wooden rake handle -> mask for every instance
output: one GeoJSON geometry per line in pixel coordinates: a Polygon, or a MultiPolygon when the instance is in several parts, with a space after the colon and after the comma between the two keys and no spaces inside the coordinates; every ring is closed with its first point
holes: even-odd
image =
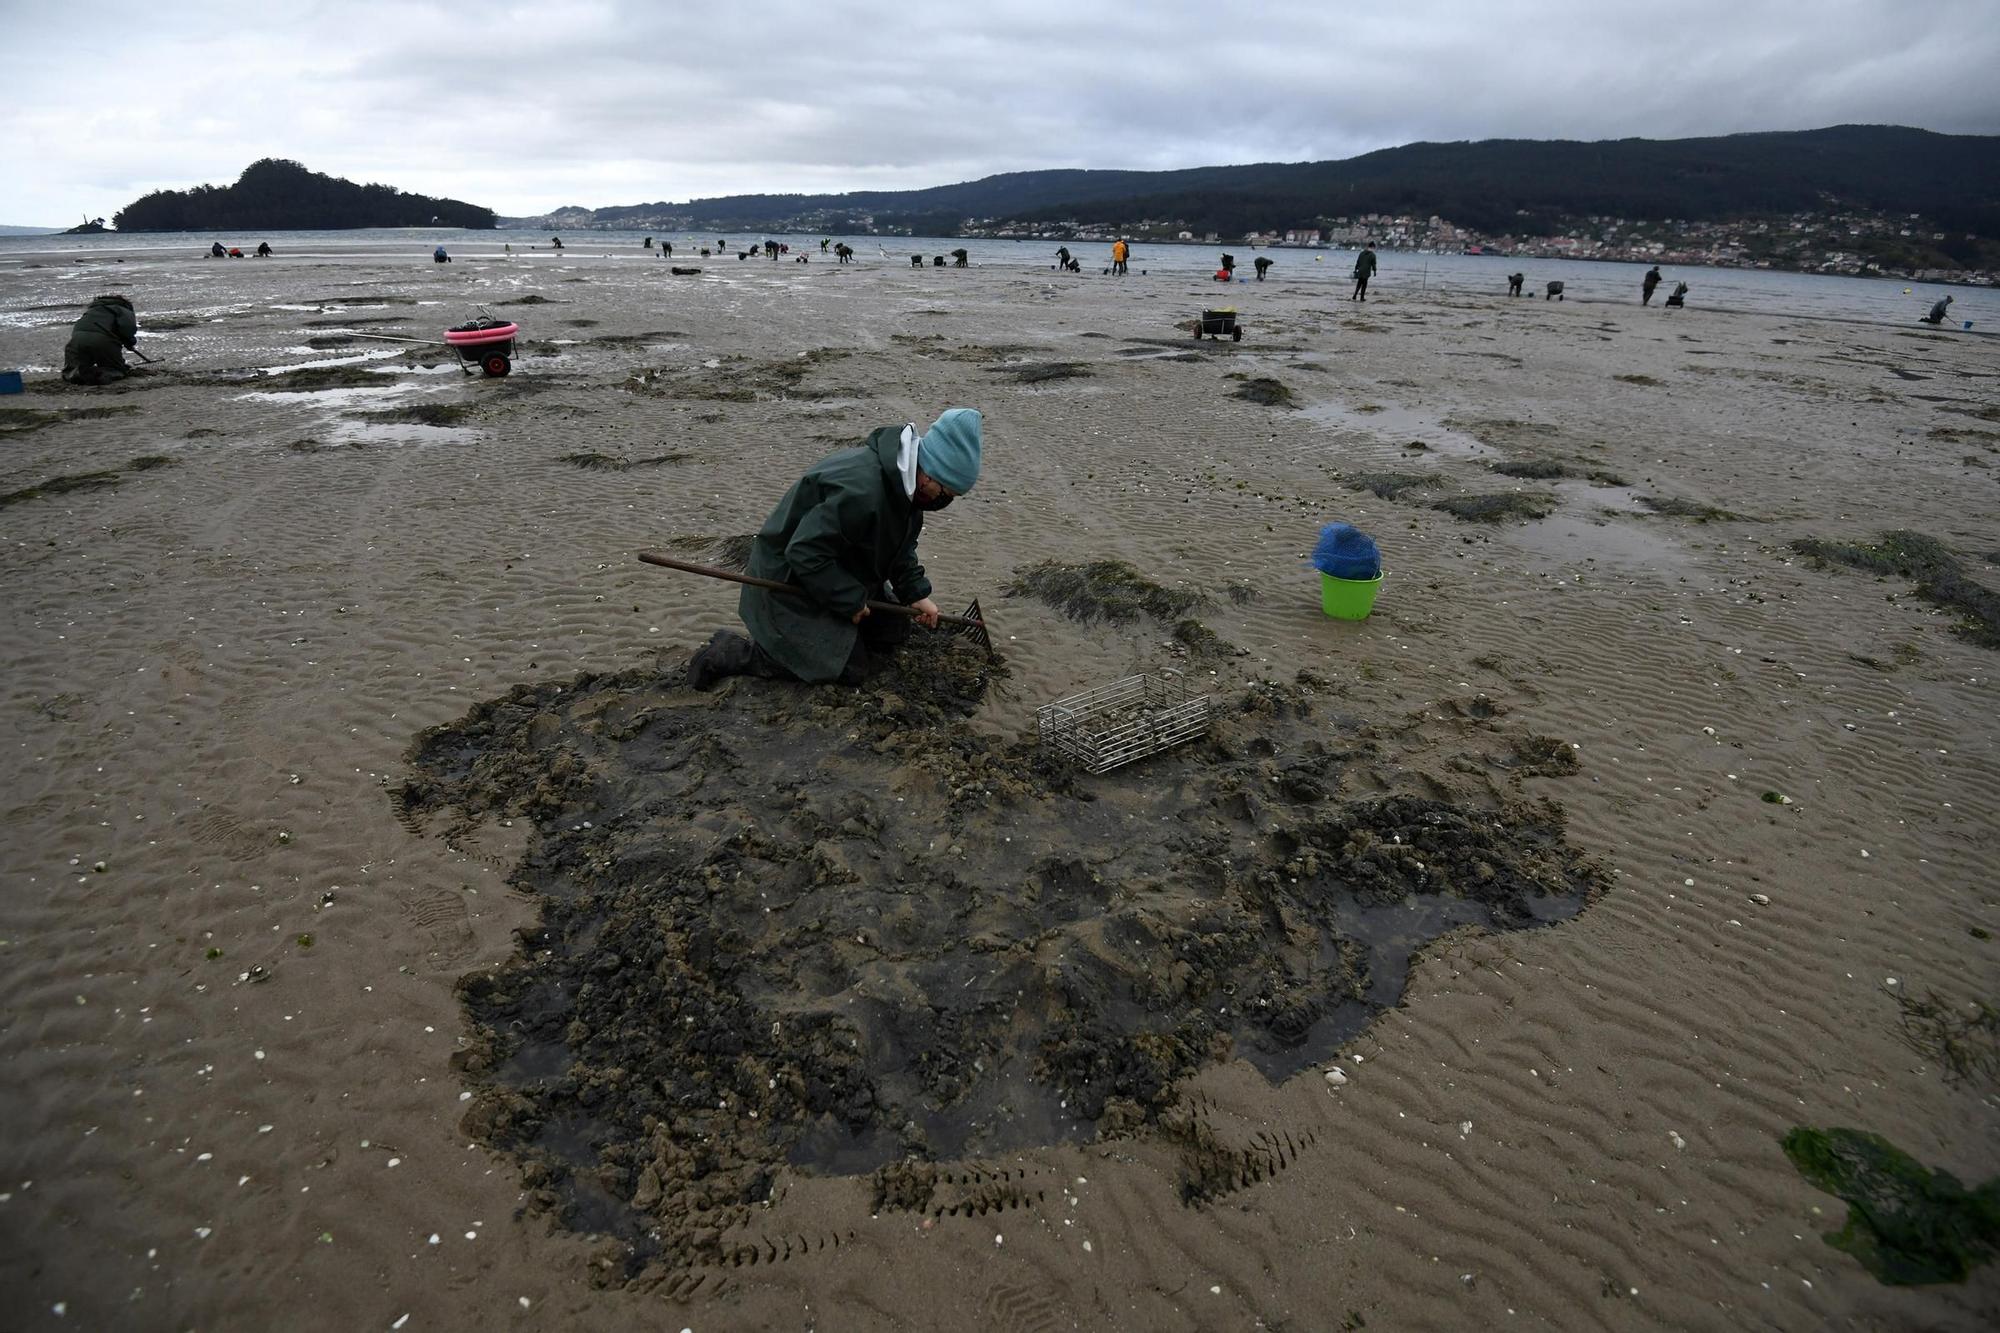
{"type": "MultiPolygon", "coordinates": [[[[642,551],[637,554],[639,561],[653,565],[746,585],[807,597],[806,591],[795,585],[750,575],[729,569],[685,561],[656,552],[642,551]]],[[[909,606],[869,599],[865,605],[872,611],[881,611],[914,619],[919,613],[909,606]]],[[[940,625],[956,625],[986,631],[984,620],[940,613],[938,617],[940,625]]]]}

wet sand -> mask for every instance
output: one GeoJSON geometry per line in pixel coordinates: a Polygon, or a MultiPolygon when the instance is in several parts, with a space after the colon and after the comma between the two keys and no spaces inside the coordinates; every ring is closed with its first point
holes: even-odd
{"type": "Polygon", "coordinates": [[[372,1327],[1007,1328],[1990,1326],[2000,1314],[1994,1267],[1958,1287],[1888,1288],[1823,1240],[1846,1206],[1803,1181],[1779,1145],[1796,1124],[1864,1128],[1970,1183],[2000,1174],[1992,1066],[1960,1076],[1905,1006],[2000,1000],[1995,657],[1906,579],[1805,558],[1791,544],[1922,532],[1994,590],[2000,379],[1989,342],[1925,330],[1607,305],[1236,286],[1245,341],[1197,344],[1181,324],[1216,296],[1199,280],[708,260],[698,278],[573,249],[502,262],[140,260],[0,270],[0,365],[28,369],[29,393],[0,399],[7,686],[0,1124],[0,1322],[9,1327],[372,1327]],[[723,553],[814,457],[951,404],[986,412],[983,481],[926,531],[923,555],[945,605],[981,599],[1008,670],[991,691],[945,705],[894,679],[853,694],[740,681],[704,696],[679,684],[684,655],[733,617],[734,589],[638,564],[638,549],[723,553]],[[1098,777],[1048,776],[1032,748],[1035,706],[1126,674],[1174,668],[1205,684],[1226,714],[1210,741],[1098,777]],[[1400,957],[1334,967],[1363,907],[1470,901],[1478,865],[1572,868],[1582,910],[1529,910],[1553,883],[1418,947],[1399,1003],[1400,957]],[[1106,560],[1198,598],[1188,617],[1083,622],[1010,583],[1033,565],[1106,560]],[[100,289],[132,295],[155,370],[100,391],[53,381],[68,320],[100,289]],[[1375,534],[1389,575],[1366,622],[1328,621],[1304,553],[1333,518],[1375,534]],[[510,378],[466,378],[440,352],[349,338],[361,331],[434,338],[483,303],[525,329],[510,378]],[[1372,853],[1439,808],[1503,830],[1434,901],[1408,856],[1372,853]],[[647,1033],[680,1018],[705,1034],[807,1007],[818,1046],[686,1051],[647,1033]],[[609,928],[632,940],[587,1003],[560,968],[529,1013],[511,986],[546,958],[586,963],[609,928]],[[609,1142],[590,1108],[640,1106],[633,1071],[673,1050],[648,1138],[609,1142]],[[733,1080],[771,1060],[769,1106],[687,1104],[727,1054],[733,1080]],[[1152,1013],[1174,1035],[1145,1076],[1078,1050],[1128,1050],[1152,1013]],[[1277,966],[1283,1021],[1208,1014],[1277,966]],[[954,1010],[941,987],[1005,982],[1034,1004],[954,1010]],[[1366,881],[1355,907],[1316,921],[1306,891],[1366,881]],[[472,792],[444,781],[504,752],[507,779],[472,792]],[[544,908],[639,883],[632,910],[544,908]],[[789,918],[751,918],[750,887],[786,890],[789,918]],[[628,967],[652,910],[667,964],[628,967]],[[859,1053],[814,1101],[842,1033],[859,1053]],[[1106,1068],[1125,1090],[1064,1104],[1106,1068]],[[512,696],[517,728],[467,729],[512,696]],[[632,869],[678,885],[669,914],[632,869]],[[458,769],[418,739],[463,738],[458,769]],[[1002,1077],[951,1056],[1003,1052],[1002,1077]]]}

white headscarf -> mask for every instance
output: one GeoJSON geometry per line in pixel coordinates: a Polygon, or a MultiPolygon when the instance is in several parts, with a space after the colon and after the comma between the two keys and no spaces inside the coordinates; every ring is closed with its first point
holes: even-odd
{"type": "Polygon", "coordinates": [[[921,437],[914,424],[907,424],[901,435],[897,466],[908,497],[914,498],[921,437]]]}

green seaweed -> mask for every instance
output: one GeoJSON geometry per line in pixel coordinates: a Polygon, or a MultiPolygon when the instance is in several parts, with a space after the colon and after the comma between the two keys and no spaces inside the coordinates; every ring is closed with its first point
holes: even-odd
{"type": "Polygon", "coordinates": [[[1937,539],[1907,529],[1885,532],[1876,545],[1836,542],[1812,538],[1794,540],[1790,546],[1795,552],[1824,564],[1838,564],[1882,575],[1895,575],[1914,580],[1916,596],[1961,617],[1953,632],[1982,647],[2000,649],[2000,594],[1965,577],[1961,562],[1937,539]]]}
{"type": "Polygon", "coordinates": [[[1164,621],[1178,621],[1188,610],[1206,601],[1200,593],[1184,589],[1168,589],[1146,578],[1136,569],[1121,560],[1102,560],[1079,565],[1048,560],[1016,571],[1016,576],[1003,590],[1009,595],[1032,595],[1076,621],[1087,623],[1099,620],[1125,624],[1145,614],[1164,621]]]}
{"type": "Polygon", "coordinates": [[[2000,1238],[2000,1176],[1970,1190],[1948,1171],[1932,1171],[1876,1134],[1846,1128],[1819,1129],[1799,1125],[1783,1138],[1783,1151],[1810,1184],[1850,1204],[1844,1227],[1823,1234],[1828,1244],[1851,1254],[1884,1285],[1903,1286],[1964,1281],[1974,1267],[1990,1259],[2000,1238]]]}

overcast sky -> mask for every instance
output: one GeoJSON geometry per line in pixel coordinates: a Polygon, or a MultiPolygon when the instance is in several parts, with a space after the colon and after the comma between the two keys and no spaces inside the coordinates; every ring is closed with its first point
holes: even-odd
{"type": "Polygon", "coordinates": [[[236,3],[0,1],[8,77],[0,112],[0,224],[69,224],[85,213],[108,215],[148,190],[230,182],[257,157],[291,157],[318,171],[486,205],[505,215],[740,193],[920,188],[1009,171],[1061,167],[1146,169],[1337,158],[1422,139],[1675,137],[1865,121],[1986,135],[2000,131],[2000,2],[1993,0],[1681,0],[1675,4],[1396,0],[1381,3],[1049,0],[660,2],[236,3]]]}

